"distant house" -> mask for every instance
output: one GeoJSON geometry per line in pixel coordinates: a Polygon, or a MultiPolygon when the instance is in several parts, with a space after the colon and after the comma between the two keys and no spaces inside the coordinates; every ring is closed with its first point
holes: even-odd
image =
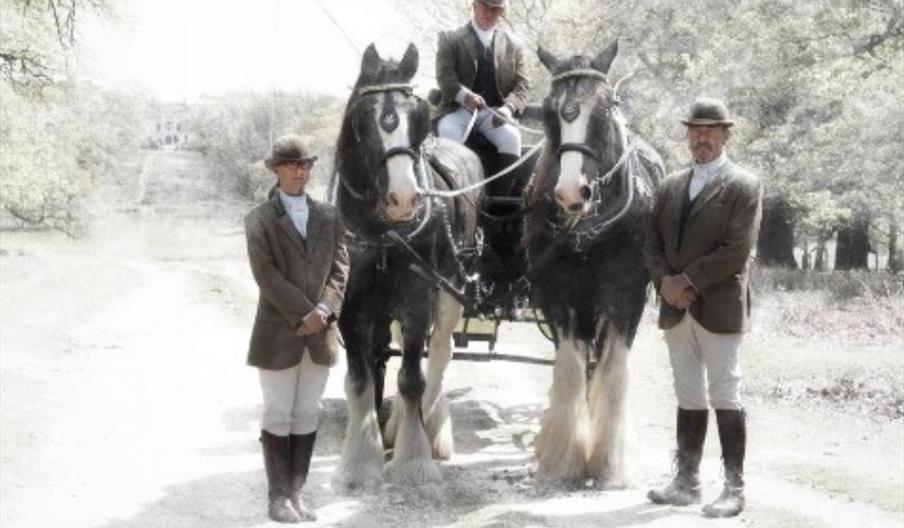
{"type": "Polygon", "coordinates": [[[149,134],[146,140],[146,145],[151,148],[157,148],[169,150],[181,149],[190,139],[190,132],[188,128],[189,106],[184,103],[158,103],[153,105],[150,114],[149,134]]]}

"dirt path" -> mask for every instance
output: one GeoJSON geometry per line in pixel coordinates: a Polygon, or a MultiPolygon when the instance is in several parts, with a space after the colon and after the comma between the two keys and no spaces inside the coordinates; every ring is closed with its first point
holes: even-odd
{"type": "MultiPolygon", "coordinates": [[[[215,202],[186,182],[197,161],[185,156],[158,155],[144,175],[142,204],[113,207],[109,219],[87,239],[74,241],[48,233],[2,233],[0,320],[0,416],[0,526],[13,528],[188,527],[217,528],[269,526],[264,513],[264,475],[256,438],[259,395],[255,372],[242,364],[256,295],[245,261],[240,219],[248,204],[215,202]],[[185,204],[161,201],[172,186],[179,186],[185,204]]],[[[337,466],[345,417],[341,364],[332,371],[310,488],[321,518],[316,526],[399,527],[483,526],[488,527],[681,526],[900,527],[904,521],[904,429],[900,420],[884,422],[827,408],[793,406],[755,397],[749,403],[751,429],[747,511],[737,520],[702,520],[696,508],[662,508],[646,503],[644,492],[668,472],[674,405],[664,344],[648,319],[643,325],[631,358],[635,486],[625,490],[540,491],[532,484],[532,443],[551,378],[549,367],[524,364],[453,362],[448,380],[455,426],[456,456],[442,466],[443,482],[414,489],[387,485],[380,493],[367,496],[339,496],[328,487],[330,472],[337,466]]],[[[551,346],[529,325],[505,325],[499,352],[548,356],[551,346]]],[[[711,430],[703,469],[707,497],[718,493],[718,441],[711,430]]],[[[767,355],[769,342],[751,347],[767,355]]]]}

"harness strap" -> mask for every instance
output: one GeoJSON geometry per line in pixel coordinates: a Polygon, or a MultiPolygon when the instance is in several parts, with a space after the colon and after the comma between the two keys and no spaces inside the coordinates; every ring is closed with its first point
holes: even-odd
{"type": "Polygon", "coordinates": [[[520,157],[517,161],[493,175],[481,181],[454,191],[428,190],[422,193],[425,197],[433,196],[451,198],[474,191],[510,173],[541,149],[545,143],[545,139],[542,139],[536,144],[526,153],[520,157]]]}
{"type": "Polygon", "coordinates": [[[414,90],[414,85],[407,83],[386,83],[388,84],[370,85],[366,85],[359,88],[356,92],[358,96],[362,96],[374,93],[394,91],[401,91],[406,93],[410,93],[414,90]]]}
{"type": "Polygon", "coordinates": [[[574,77],[595,78],[605,81],[607,80],[607,76],[598,70],[587,68],[583,68],[581,69],[577,69],[566,71],[554,76],[551,81],[552,82],[574,77]]]}
{"type": "Polygon", "coordinates": [[[556,153],[557,157],[561,156],[564,152],[575,151],[580,153],[596,161],[599,161],[596,152],[587,145],[583,143],[563,143],[558,149],[556,153]]]}
{"type": "Polygon", "coordinates": [[[410,157],[413,161],[417,162],[418,158],[417,154],[412,148],[408,147],[398,146],[400,147],[394,147],[390,149],[384,154],[383,158],[382,163],[385,163],[391,158],[398,155],[405,155],[410,157]]]}

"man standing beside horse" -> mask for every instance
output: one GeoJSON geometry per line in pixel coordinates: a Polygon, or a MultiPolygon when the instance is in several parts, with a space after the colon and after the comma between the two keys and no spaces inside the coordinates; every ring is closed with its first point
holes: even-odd
{"type": "Polygon", "coordinates": [[[732,122],[723,101],[700,97],[691,107],[689,116],[681,122],[687,127],[687,138],[693,158],[693,167],[671,174],[657,189],[645,250],[645,261],[661,298],[659,322],[668,344],[678,404],[677,417],[677,474],[667,487],[647,493],[650,500],[658,504],[686,505],[701,502],[699,471],[710,405],[715,409],[725,474],[725,484],[721,495],[702,509],[707,517],[726,517],[738,515],[745,506],[743,471],[746,442],[746,415],[739,398],[739,350],[743,333],[749,329],[749,259],[758,234],[762,211],[762,186],[758,178],[731,162],[723,151],[731,136],[732,122]]]}
{"type": "Polygon", "coordinates": [[[259,300],[248,353],[248,364],[258,368],[263,397],[261,436],[268,485],[269,515],[272,520],[284,523],[316,520],[315,512],[303,501],[302,489],[307,479],[321,412],[321,401],[330,368],[337,360],[338,342],[334,322],[342,305],[349,266],[344,227],[334,207],[312,199],[305,191],[316,158],[300,136],[288,135],[276,139],[265,165],[276,174],[278,183],[268,200],[251,211],[244,220],[251,271],[259,288],[259,300]]]}
{"type": "Polygon", "coordinates": [[[478,112],[473,127],[486,137],[498,150],[497,164],[489,168],[495,172],[517,161],[521,155],[521,138],[519,128],[510,122],[524,110],[529,89],[529,84],[523,46],[498,24],[507,6],[507,0],[474,0],[473,5],[473,18],[458,30],[440,33],[436,61],[436,76],[441,93],[440,114],[437,125],[437,135],[464,143],[473,112],[478,112]]]}

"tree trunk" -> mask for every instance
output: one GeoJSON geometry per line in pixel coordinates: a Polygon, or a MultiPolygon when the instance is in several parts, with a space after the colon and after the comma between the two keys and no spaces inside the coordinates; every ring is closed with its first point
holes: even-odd
{"type": "Polygon", "coordinates": [[[899,226],[896,218],[892,216],[889,223],[888,248],[889,254],[888,252],[887,270],[892,273],[897,273],[902,271],[904,256],[898,246],[898,242],[899,226]]]}
{"type": "Polygon", "coordinates": [[[869,212],[861,211],[854,214],[850,221],[842,225],[838,231],[835,261],[835,269],[840,271],[858,269],[868,269],[868,255],[870,250],[869,237],[869,212]]]}
{"type": "Polygon", "coordinates": [[[810,258],[811,260],[810,254],[809,241],[805,240],[803,243],[801,265],[801,269],[806,270],[810,270],[811,267],[810,262],[810,258]]]}
{"type": "Polygon", "coordinates": [[[793,207],[786,197],[781,195],[772,195],[764,198],[763,205],[763,213],[757,247],[757,262],[762,265],[769,266],[777,266],[794,269],[798,266],[793,253],[794,241],[795,217],[793,207]]]}
{"type": "Polygon", "coordinates": [[[828,237],[824,235],[819,235],[817,243],[816,254],[813,267],[814,271],[822,272],[826,270],[826,257],[828,252],[826,246],[828,237]]]}

